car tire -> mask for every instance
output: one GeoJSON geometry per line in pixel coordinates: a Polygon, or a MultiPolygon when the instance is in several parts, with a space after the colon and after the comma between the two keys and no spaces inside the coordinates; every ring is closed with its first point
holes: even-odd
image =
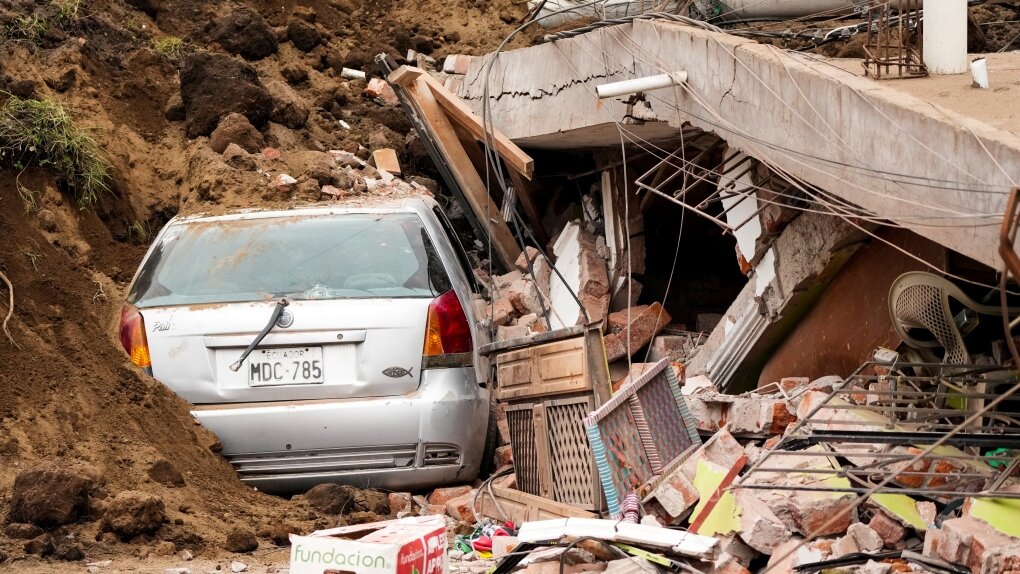
{"type": "Polygon", "coordinates": [[[489,412],[485,443],[483,451],[483,456],[480,468],[480,478],[486,478],[496,471],[495,464],[495,452],[499,446],[499,434],[497,422],[497,407],[495,397],[495,393],[491,393],[489,403],[489,412]]]}

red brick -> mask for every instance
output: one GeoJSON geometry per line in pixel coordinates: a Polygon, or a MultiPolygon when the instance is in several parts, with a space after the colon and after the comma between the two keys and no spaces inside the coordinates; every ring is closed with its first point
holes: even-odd
{"type": "Polygon", "coordinates": [[[906,529],[897,521],[891,518],[883,512],[875,510],[869,525],[873,529],[879,533],[886,546],[892,547],[906,536],[906,529]]]}
{"type": "Polygon", "coordinates": [[[650,305],[630,308],[630,325],[626,324],[628,310],[625,310],[610,314],[609,322],[611,326],[615,323],[623,326],[619,327],[619,331],[605,335],[605,345],[607,357],[609,362],[631,355],[646,344],[673,319],[657,302],[650,305]]]}
{"type": "Polygon", "coordinates": [[[382,99],[388,103],[394,104],[398,104],[399,101],[391,86],[384,80],[377,78],[372,78],[364,90],[365,94],[371,97],[382,99]]]}
{"type": "Polygon", "coordinates": [[[511,446],[507,445],[499,447],[495,450],[495,465],[498,470],[506,466],[513,466],[513,456],[511,446]]]}
{"type": "Polygon", "coordinates": [[[429,504],[445,504],[453,499],[461,496],[472,491],[471,486],[465,485],[457,486],[438,488],[436,489],[429,495],[428,500],[429,504]]]}
{"type": "Polygon", "coordinates": [[[766,412],[767,422],[763,430],[769,434],[776,435],[784,433],[788,426],[796,422],[797,418],[789,409],[785,402],[777,401],[770,406],[766,412]]]}
{"type": "Polygon", "coordinates": [[[402,512],[410,512],[415,508],[415,504],[410,493],[402,493],[390,492],[388,496],[390,511],[390,515],[395,517],[402,512]]]}
{"type": "Polygon", "coordinates": [[[750,574],[749,570],[741,564],[735,559],[731,558],[726,560],[723,564],[718,566],[713,570],[714,574],[750,574]]]}
{"type": "Polygon", "coordinates": [[[510,444],[510,434],[506,412],[506,403],[497,403],[496,408],[496,422],[500,441],[499,446],[510,444]]]}
{"type": "Polygon", "coordinates": [[[451,499],[446,502],[446,514],[456,519],[473,524],[475,520],[474,514],[472,510],[472,505],[474,501],[474,490],[470,490],[466,493],[451,499]]]}

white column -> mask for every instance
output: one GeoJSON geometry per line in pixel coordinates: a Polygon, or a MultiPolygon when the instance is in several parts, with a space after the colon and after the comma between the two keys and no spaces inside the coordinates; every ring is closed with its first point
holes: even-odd
{"type": "Polygon", "coordinates": [[[923,0],[923,58],[929,72],[933,74],[960,74],[968,71],[967,50],[967,0],[923,0]]]}

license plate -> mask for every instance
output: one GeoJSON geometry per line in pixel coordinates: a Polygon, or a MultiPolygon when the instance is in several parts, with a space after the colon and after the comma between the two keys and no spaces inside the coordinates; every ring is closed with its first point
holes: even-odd
{"type": "Polygon", "coordinates": [[[293,385],[302,384],[319,384],[324,382],[322,347],[293,347],[291,348],[277,348],[257,349],[248,358],[248,378],[250,386],[293,385]]]}

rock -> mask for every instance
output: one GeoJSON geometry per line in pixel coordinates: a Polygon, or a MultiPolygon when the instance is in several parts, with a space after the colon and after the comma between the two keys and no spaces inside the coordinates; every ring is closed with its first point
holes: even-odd
{"type": "Polygon", "coordinates": [[[223,155],[225,163],[232,168],[247,171],[254,171],[257,167],[257,162],[254,155],[247,152],[235,143],[230,143],[224,151],[223,155]]]}
{"type": "Polygon", "coordinates": [[[511,445],[505,445],[495,449],[494,458],[495,456],[495,465],[497,469],[513,465],[513,455],[511,445]]]}
{"type": "Polygon", "coordinates": [[[164,459],[162,459],[153,463],[148,470],[147,473],[150,479],[157,483],[172,487],[182,487],[186,485],[185,478],[179,469],[170,462],[164,459]]]}
{"type": "Polygon", "coordinates": [[[227,536],[223,548],[230,552],[237,553],[244,553],[253,551],[257,549],[259,545],[258,541],[255,535],[252,531],[245,528],[238,527],[233,529],[227,536]]]}
{"type": "Polygon", "coordinates": [[[83,515],[88,509],[88,493],[90,481],[58,463],[44,463],[17,474],[11,495],[9,521],[14,522],[30,523],[45,528],[54,527],[73,522],[83,515]]]}
{"type": "Polygon", "coordinates": [[[237,561],[231,561],[231,573],[238,573],[245,572],[248,568],[247,564],[237,561]]]}
{"type": "Polygon", "coordinates": [[[299,84],[304,82],[309,78],[308,70],[299,64],[291,62],[281,66],[280,71],[287,82],[293,85],[299,84]]]}
{"type": "Polygon", "coordinates": [[[882,549],[884,545],[884,541],[879,532],[878,532],[867,525],[862,523],[853,523],[848,529],[847,534],[853,536],[857,545],[863,552],[872,553],[876,552],[882,549]]]}
{"type": "Polygon", "coordinates": [[[405,514],[412,513],[416,507],[409,492],[392,492],[387,494],[391,517],[400,517],[402,513],[405,514]]]}
{"type": "Polygon", "coordinates": [[[30,540],[24,544],[23,549],[26,554],[35,555],[42,557],[44,557],[52,555],[54,548],[52,536],[49,534],[43,534],[30,540]]]}
{"type": "Polygon", "coordinates": [[[36,538],[44,533],[44,531],[36,525],[28,523],[11,523],[4,529],[4,533],[8,538],[15,539],[24,539],[24,540],[36,538]]]}
{"type": "Polygon", "coordinates": [[[287,31],[287,35],[294,46],[307,53],[320,44],[322,40],[322,36],[314,24],[299,18],[293,18],[288,22],[287,31]]]}
{"type": "Polygon", "coordinates": [[[320,512],[335,515],[359,511],[364,512],[372,512],[382,515],[389,515],[389,504],[387,494],[376,491],[359,489],[351,486],[328,483],[318,485],[309,490],[304,496],[310,505],[320,512]]]}
{"type": "Polygon", "coordinates": [[[185,108],[181,94],[179,90],[172,92],[163,109],[165,119],[169,121],[184,121],[186,116],[185,108]]]}
{"type": "Polygon", "coordinates": [[[209,146],[218,153],[223,153],[230,144],[236,144],[249,153],[257,153],[265,147],[265,141],[261,133],[253,127],[246,117],[239,113],[234,112],[228,114],[221,119],[209,138],[209,146]]]}
{"type": "Polygon", "coordinates": [[[85,559],[85,554],[81,547],[73,538],[65,536],[58,536],[53,538],[53,556],[58,559],[68,561],[78,561],[85,559]]]}
{"type": "Polygon", "coordinates": [[[198,51],[186,57],[180,73],[182,99],[185,107],[187,136],[192,138],[210,134],[216,127],[222,117],[232,112],[244,114],[255,128],[263,128],[270,117],[273,107],[272,97],[260,81],[256,70],[251,66],[225,55],[198,51]]]}
{"type": "Polygon", "coordinates": [[[262,154],[265,159],[272,161],[280,159],[282,156],[281,152],[277,149],[272,147],[267,147],[262,150],[262,154]]]}
{"type": "Polygon", "coordinates": [[[331,184],[333,179],[333,173],[334,163],[333,156],[328,153],[315,151],[302,151],[288,155],[288,162],[293,170],[301,174],[299,177],[313,179],[321,185],[331,184]]]}
{"type": "Polygon", "coordinates": [[[267,81],[265,85],[269,92],[273,103],[270,120],[292,129],[301,129],[307,121],[310,113],[309,108],[301,97],[286,83],[276,80],[267,81]]]}
{"type": "Polygon", "coordinates": [[[277,546],[285,547],[290,545],[290,534],[301,534],[300,530],[296,527],[287,523],[278,523],[273,525],[268,538],[277,546]]]}
{"type": "Polygon", "coordinates": [[[292,192],[297,182],[297,180],[291,176],[285,173],[281,173],[274,179],[271,185],[276,191],[285,192],[292,192]]]}
{"type": "Polygon", "coordinates": [[[152,533],[159,529],[165,519],[165,508],[163,500],[155,495],[138,491],[122,491],[107,506],[103,516],[102,525],[104,531],[112,532],[124,538],[129,538],[142,534],[152,533]]]}
{"type": "Polygon", "coordinates": [[[145,13],[154,19],[157,15],[161,4],[161,0],[126,0],[127,4],[145,13]]]}
{"type": "Polygon", "coordinates": [[[259,13],[249,7],[239,7],[229,14],[217,20],[211,36],[227,51],[234,54],[239,54],[243,57],[250,60],[257,60],[275,53],[278,47],[276,35],[272,29],[259,13]]]}

